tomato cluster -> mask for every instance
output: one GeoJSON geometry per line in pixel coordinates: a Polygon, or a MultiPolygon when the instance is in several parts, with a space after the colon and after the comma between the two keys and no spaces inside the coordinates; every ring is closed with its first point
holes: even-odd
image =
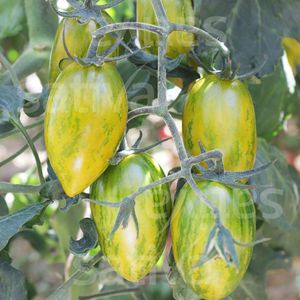
{"type": "MultiPolygon", "coordinates": [[[[63,60],[67,56],[65,45],[73,57],[82,57],[86,55],[91,41],[90,33],[97,27],[94,23],[80,24],[74,19],[66,19],[59,26],[52,52],[50,68],[50,83],[51,89],[45,117],[45,143],[50,161],[67,195],[73,197],[91,186],[91,199],[119,203],[129,195],[135,193],[138,189],[161,179],[165,176],[159,165],[148,154],[133,154],[126,157],[116,166],[109,166],[110,161],[115,154],[126,130],[128,108],[126,91],[122,79],[113,63],[104,63],[101,67],[92,66],[82,66],[74,62],[67,62],[63,60]]],[[[237,246],[239,269],[228,265],[218,255],[196,268],[192,267],[203,255],[209,235],[214,225],[214,217],[211,211],[197,196],[189,185],[185,184],[178,194],[173,209],[168,185],[164,184],[151,189],[138,196],[134,201],[134,212],[130,218],[126,228],[119,228],[111,238],[110,234],[118,213],[117,209],[96,204],[91,204],[91,211],[98,231],[100,246],[112,267],[127,280],[139,281],[155,266],[163,251],[167,240],[169,220],[171,219],[171,234],[174,257],[179,271],[187,285],[195,291],[199,297],[210,299],[220,299],[226,297],[236,288],[247,269],[252,253],[252,247],[237,246]]],[[[206,75],[194,84],[188,94],[183,114],[183,138],[186,148],[190,155],[200,154],[199,140],[206,150],[218,149],[223,152],[224,166],[227,171],[243,171],[253,168],[256,152],[256,130],[254,109],[251,97],[245,85],[237,80],[221,79],[213,75],[206,75]]],[[[249,191],[230,188],[216,182],[198,181],[198,186],[205,196],[219,209],[222,223],[231,232],[234,239],[242,243],[252,243],[255,235],[255,210],[249,191]]],[[[189,24],[193,24],[192,2],[177,0],[170,6],[168,1],[164,1],[167,15],[172,22],[189,24]]],[[[188,52],[194,44],[194,38],[191,34],[176,32],[169,35],[167,55],[173,57],[188,52]]],[[[137,0],[137,15],[138,21],[156,24],[155,17],[150,0],[137,0]]],[[[150,46],[147,50],[155,53],[157,48],[157,40],[152,33],[143,32],[138,35],[142,46],[150,46]]],[[[98,51],[103,51],[113,44],[114,40],[108,37],[104,46],[98,51]]]]}

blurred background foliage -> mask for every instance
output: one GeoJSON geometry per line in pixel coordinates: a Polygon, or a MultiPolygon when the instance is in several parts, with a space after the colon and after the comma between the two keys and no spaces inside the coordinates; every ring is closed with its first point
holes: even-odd
{"type": "MultiPolygon", "coordinates": [[[[263,236],[273,238],[267,245],[257,246],[247,275],[238,289],[229,299],[278,299],[294,300],[299,299],[300,285],[300,223],[299,219],[300,128],[300,22],[300,2],[296,0],[277,1],[265,0],[251,1],[193,0],[197,24],[225,42],[232,49],[234,63],[240,67],[239,74],[243,74],[262,65],[257,77],[252,77],[247,81],[255,106],[259,139],[257,166],[269,160],[278,160],[275,165],[252,180],[259,185],[271,185],[279,192],[268,201],[281,207],[282,214],[273,219],[270,204],[263,199],[264,190],[256,190],[252,192],[258,211],[258,238],[263,236]]],[[[43,214],[28,222],[0,253],[0,299],[3,282],[11,286],[12,299],[23,299],[25,289],[28,299],[44,299],[79,267],[79,259],[70,254],[69,240],[80,236],[79,221],[90,213],[84,202],[71,207],[67,212],[63,211],[64,202],[48,206],[43,214]],[[12,285],[18,285],[17,291],[12,285]]],[[[0,50],[13,66],[26,92],[36,95],[35,100],[27,103],[21,111],[21,119],[33,137],[43,130],[42,116],[47,98],[47,90],[49,55],[58,20],[51,7],[42,0],[0,0],[0,50]],[[37,27],[37,18],[43,19],[43,27],[37,27]],[[40,6],[46,7],[40,16],[40,6]]],[[[0,129],[0,180],[18,184],[34,184],[39,182],[31,152],[27,150],[3,166],[1,163],[25,145],[23,139],[14,131],[1,123],[0,129]]],[[[131,108],[150,103],[156,98],[155,58],[144,55],[118,63],[118,69],[126,84],[131,108]]],[[[76,300],[80,296],[132,286],[113,272],[105,262],[101,262],[96,267],[80,278],[71,289],[71,298],[76,300]]],[[[198,77],[193,67],[188,66],[175,62],[169,72],[169,100],[178,99],[171,112],[177,118],[179,129],[183,104],[187,90],[181,86],[187,85],[198,77]]],[[[158,265],[151,276],[140,283],[140,291],[152,299],[173,299],[173,293],[164,274],[169,272],[166,256],[164,261],[158,265]]],[[[138,135],[138,128],[144,132],[143,144],[147,145],[170,135],[159,117],[140,118],[131,125],[129,139],[132,143],[138,135]]],[[[4,193],[0,191],[0,217],[15,212],[41,200],[40,196],[32,195],[4,193]]],[[[178,165],[172,142],[166,142],[152,154],[166,171],[178,165]]],[[[107,11],[116,22],[135,20],[135,0],[125,0],[121,5],[107,11]]],[[[175,271],[169,277],[176,299],[192,299],[192,295],[175,271]]],[[[206,63],[211,63],[211,54],[215,51],[208,45],[199,43],[195,49],[196,56],[206,63]]],[[[35,142],[45,169],[47,169],[45,148],[39,135],[35,142]]],[[[0,70],[0,83],[7,84],[11,79],[2,64],[0,70]]],[[[139,296],[135,295],[123,295],[108,299],[132,299],[139,296]]],[[[57,5],[62,9],[67,9],[67,2],[59,0],[57,5]]]]}

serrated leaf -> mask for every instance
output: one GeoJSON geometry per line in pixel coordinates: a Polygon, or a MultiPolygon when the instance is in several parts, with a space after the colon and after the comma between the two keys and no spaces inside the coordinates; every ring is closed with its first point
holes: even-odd
{"type": "Polygon", "coordinates": [[[274,146],[269,144],[263,139],[258,139],[258,149],[257,153],[256,166],[260,165],[266,161],[272,161],[276,160],[276,162],[263,172],[251,178],[251,184],[259,187],[257,189],[252,191],[253,197],[266,222],[273,226],[275,226],[284,230],[292,230],[292,224],[298,217],[298,211],[300,203],[299,193],[297,185],[292,177],[286,161],[280,150],[274,146]],[[269,186],[261,188],[258,186],[269,186]]]}
{"type": "Polygon", "coordinates": [[[249,84],[249,88],[255,107],[258,137],[259,136],[269,140],[275,136],[282,127],[285,119],[288,113],[288,109],[293,101],[293,96],[289,92],[286,78],[281,63],[277,65],[277,66],[274,72],[268,76],[262,78],[260,84],[249,84]]]}
{"type": "Polygon", "coordinates": [[[3,260],[0,257],[0,283],[1,299],[5,299],[10,300],[8,299],[19,300],[26,300],[27,298],[27,293],[25,285],[25,278],[23,274],[18,270],[12,267],[7,261],[3,260]]]}
{"type": "Polygon", "coordinates": [[[283,52],[281,45],[281,40],[283,36],[290,36],[300,40],[300,2],[297,0],[279,0],[274,2],[273,0],[259,0],[255,1],[243,0],[238,1],[234,0],[217,0],[213,1],[207,0],[194,0],[198,2],[196,15],[199,15],[201,20],[201,27],[209,32],[217,38],[228,45],[231,51],[234,64],[240,67],[239,74],[244,74],[261,65],[266,62],[259,74],[264,75],[272,72],[278,60],[283,52]]]}
{"type": "Polygon", "coordinates": [[[39,215],[42,211],[49,203],[50,202],[44,202],[42,203],[36,203],[28,206],[22,209],[17,212],[0,218],[0,251],[5,247],[9,240],[11,238],[18,232],[20,231],[23,225],[31,220],[35,217],[39,215]]]}
{"type": "Polygon", "coordinates": [[[0,132],[3,133],[11,130],[15,127],[10,124],[10,118],[19,118],[20,110],[20,109],[23,105],[23,92],[20,90],[12,86],[6,86],[2,85],[0,88],[0,132]]]}
{"type": "Polygon", "coordinates": [[[14,36],[20,32],[24,27],[23,26],[25,22],[25,15],[23,1],[15,0],[6,1],[4,0],[0,0],[0,40],[7,37],[14,36]]]}
{"type": "Polygon", "coordinates": [[[76,241],[72,239],[70,241],[70,250],[73,254],[78,255],[86,254],[91,249],[95,248],[98,242],[98,235],[95,223],[91,219],[87,218],[85,218],[80,221],[80,227],[83,233],[83,237],[80,240],[76,241]]]}

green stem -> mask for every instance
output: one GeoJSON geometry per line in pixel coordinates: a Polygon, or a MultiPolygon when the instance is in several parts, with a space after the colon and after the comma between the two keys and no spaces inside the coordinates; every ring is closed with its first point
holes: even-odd
{"type": "MultiPolygon", "coordinates": [[[[21,154],[26,150],[27,150],[29,146],[28,145],[27,143],[26,145],[25,145],[13,154],[4,160],[0,162],[0,167],[1,167],[13,160],[21,154]]],[[[43,131],[42,131],[37,134],[37,135],[32,138],[32,142],[34,142],[40,138],[43,134],[43,131]]]]}
{"type": "Polygon", "coordinates": [[[118,296],[127,295],[133,293],[139,292],[140,291],[140,287],[133,287],[135,288],[131,288],[118,290],[109,291],[96,294],[88,296],[83,296],[79,297],[79,300],[83,300],[96,299],[104,298],[110,296],[118,296]]]}
{"type": "Polygon", "coordinates": [[[21,193],[28,194],[39,193],[43,186],[41,185],[37,186],[31,185],[26,185],[12,184],[4,182],[0,182],[0,193],[21,193]]]}
{"type": "MultiPolygon", "coordinates": [[[[17,77],[21,79],[35,72],[45,65],[49,58],[50,53],[50,49],[49,48],[41,50],[36,50],[29,46],[21,55],[17,60],[12,66],[12,68],[17,77]]],[[[1,74],[0,75],[0,81],[4,84],[10,84],[11,80],[10,72],[8,71],[7,71],[1,74]]]]}
{"type": "MultiPolygon", "coordinates": [[[[11,131],[0,134],[0,139],[3,139],[18,133],[21,132],[17,129],[13,129],[15,130],[11,130],[11,131]]],[[[26,126],[24,126],[25,129],[28,130],[26,129],[31,129],[36,127],[44,123],[44,122],[43,118],[42,120],[38,120],[38,121],[26,126]]]]}
{"type": "Polygon", "coordinates": [[[13,117],[10,119],[12,124],[18,129],[20,130],[20,131],[23,135],[34,156],[36,163],[38,173],[41,184],[45,183],[45,180],[43,175],[41,163],[36,149],[31,138],[24,127],[19,120],[13,117]]]}

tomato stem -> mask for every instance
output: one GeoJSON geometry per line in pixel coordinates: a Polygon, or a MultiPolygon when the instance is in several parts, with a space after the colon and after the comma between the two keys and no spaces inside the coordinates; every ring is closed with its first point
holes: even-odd
{"type": "MultiPolygon", "coordinates": [[[[25,145],[13,154],[4,160],[0,162],[0,167],[1,167],[13,160],[17,157],[22,153],[28,149],[28,144],[25,145]]],[[[43,134],[43,131],[40,132],[32,138],[32,142],[34,142],[38,140],[43,134]]]]}
{"type": "Polygon", "coordinates": [[[31,138],[24,127],[21,123],[19,119],[12,117],[11,119],[11,123],[21,132],[24,137],[34,156],[36,163],[38,173],[41,184],[45,183],[45,180],[43,175],[41,162],[38,154],[33,142],[31,138]]]}
{"type": "MultiPolygon", "coordinates": [[[[20,131],[17,129],[16,129],[0,134],[0,139],[3,139],[15,134],[19,133],[20,131]]],[[[44,122],[43,118],[42,120],[39,120],[29,125],[23,127],[26,129],[29,129],[34,128],[38,126],[43,124],[44,122]]]]}
{"type": "Polygon", "coordinates": [[[0,182],[0,189],[1,193],[17,193],[32,194],[39,193],[43,186],[44,185],[30,185],[12,184],[4,182],[0,182]]]}

